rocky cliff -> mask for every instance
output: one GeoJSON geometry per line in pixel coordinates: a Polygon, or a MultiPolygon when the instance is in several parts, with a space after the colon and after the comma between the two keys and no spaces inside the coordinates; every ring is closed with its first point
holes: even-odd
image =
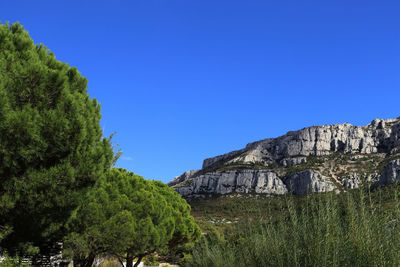
{"type": "Polygon", "coordinates": [[[400,118],[387,120],[377,119],[364,126],[354,126],[348,123],[331,125],[315,126],[288,133],[280,137],[267,139],[251,143],[242,149],[204,160],[202,169],[186,172],[169,183],[178,192],[185,197],[194,197],[218,194],[239,193],[284,194],[290,192],[298,194],[325,192],[335,190],[339,191],[356,188],[369,184],[385,185],[400,180],[400,147],[400,118]]]}

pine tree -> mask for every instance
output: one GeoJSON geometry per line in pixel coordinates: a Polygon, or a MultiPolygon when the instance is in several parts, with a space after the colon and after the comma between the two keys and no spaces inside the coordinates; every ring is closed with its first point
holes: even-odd
{"type": "Polygon", "coordinates": [[[164,248],[174,246],[195,240],[200,236],[200,231],[193,218],[190,214],[190,207],[183,198],[172,189],[160,182],[149,181],[139,176],[122,169],[113,169],[108,172],[104,181],[98,184],[97,188],[90,192],[87,199],[79,208],[69,224],[71,231],[65,241],[66,253],[73,257],[75,266],[91,266],[95,257],[99,255],[110,255],[125,259],[128,267],[132,267],[135,258],[138,265],[143,257],[164,248]]]}
{"type": "Polygon", "coordinates": [[[88,190],[110,167],[113,157],[113,152],[109,139],[103,137],[99,122],[101,117],[99,105],[95,99],[91,99],[87,92],[87,80],[79,73],[77,69],[57,60],[52,52],[42,45],[36,45],[21,25],[17,24],[0,24],[0,238],[0,250],[6,250],[11,254],[20,254],[24,256],[36,253],[43,255],[49,255],[57,251],[61,238],[64,234],[65,223],[88,190]]]}

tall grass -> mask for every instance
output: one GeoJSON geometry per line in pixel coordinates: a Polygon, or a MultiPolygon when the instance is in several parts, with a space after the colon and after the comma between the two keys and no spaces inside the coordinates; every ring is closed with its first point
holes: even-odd
{"type": "Polygon", "coordinates": [[[238,224],[236,233],[222,240],[210,238],[205,236],[197,243],[192,252],[192,257],[188,258],[185,266],[222,266],[345,266],[400,266],[400,210],[397,189],[391,191],[391,196],[385,196],[384,202],[380,193],[372,193],[360,191],[338,195],[330,194],[315,196],[308,196],[300,201],[293,197],[288,197],[285,202],[285,207],[279,216],[267,216],[260,223],[249,220],[243,224],[238,224]]]}

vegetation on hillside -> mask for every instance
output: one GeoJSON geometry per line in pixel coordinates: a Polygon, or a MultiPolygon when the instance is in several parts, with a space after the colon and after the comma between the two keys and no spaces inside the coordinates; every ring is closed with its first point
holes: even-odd
{"type": "Polygon", "coordinates": [[[400,266],[400,260],[400,217],[399,186],[395,186],[377,190],[373,192],[357,190],[337,195],[333,193],[300,197],[291,196],[261,199],[237,197],[233,198],[227,197],[211,200],[198,200],[191,203],[194,215],[199,222],[205,234],[190,253],[192,257],[187,257],[186,266],[371,266],[400,266]]]}
{"type": "Polygon", "coordinates": [[[399,154],[391,155],[387,155],[383,153],[364,154],[356,153],[350,153],[336,152],[328,155],[320,156],[311,156],[303,157],[305,162],[295,165],[283,166],[277,163],[268,164],[261,162],[244,162],[240,161],[230,162],[216,168],[215,171],[243,170],[244,169],[265,169],[273,171],[283,177],[298,172],[309,169],[316,170],[327,176],[331,177],[335,179],[350,173],[361,173],[367,176],[374,173],[379,173],[384,166],[391,160],[399,158],[399,154]]]}

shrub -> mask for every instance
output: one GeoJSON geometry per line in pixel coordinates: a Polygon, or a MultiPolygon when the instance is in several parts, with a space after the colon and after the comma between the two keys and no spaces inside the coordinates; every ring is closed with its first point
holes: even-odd
{"type": "Polygon", "coordinates": [[[229,236],[226,240],[203,238],[198,242],[192,252],[192,257],[187,259],[186,266],[316,266],[400,266],[400,212],[397,190],[392,191],[390,196],[382,196],[380,192],[372,194],[361,190],[354,193],[348,193],[338,196],[329,193],[323,196],[310,196],[300,205],[295,204],[297,198],[289,197],[285,200],[287,209],[279,218],[269,218],[255,225],[250,221],[243,225],[238,224],[236,234],[229,236]],[[391,202],[391,208],[381,208],[391,202]]]}

